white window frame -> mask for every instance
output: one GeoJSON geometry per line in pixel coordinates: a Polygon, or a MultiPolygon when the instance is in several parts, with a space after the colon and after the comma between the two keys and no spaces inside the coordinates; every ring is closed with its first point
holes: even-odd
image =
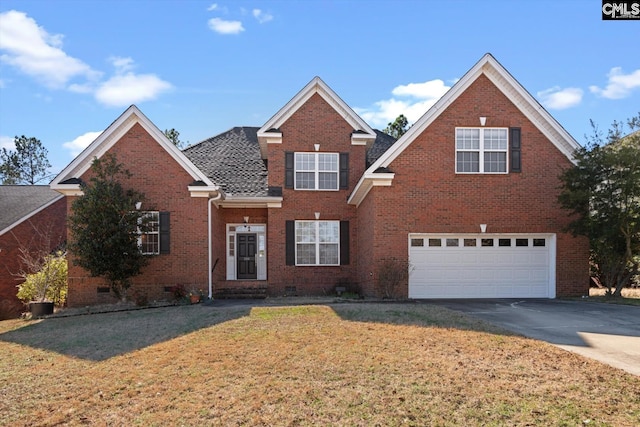
{"type": "Polygon", "coordinates": [[[145,211],[141,212],[140,223],[144,221],[149,221],[151,224],[155,223],[155,227],[146,230],[138,229],[139,236],[138,237],[138,245],[142,254],[145,255],[160,255],[160,220],[159,211],[145,211]],[[145,251],[143,243],[143,236],[156,236],[157,245],[154,251],[145,251]],[[155,217],[156,218],[155,222],[153,219],[148,220],[149,217],[155,217]]]}
{"type": "Polygon", "coordinates": [[[455,148],[455,168],[456,174],[508,174],[509,168],[509,128],[493,127],[488,128],[480,127],[456,127],[455,130],[454,140],[455,148]],[[458,148],[458,136],[459,130],[479,130],[479,141],[478,148],[458,148]],[[462,171],[458,170],[458,157],[459,153],[478,153],[479,159],[478,158],[479,166],[478,171],[462,171]],[[490,153],[504,153],[505,159],[504,163],[505,167],[505,171],[485,171],[485,155],[490,153]],[[485,131],[494,131],[499,130],[505,132],[506,144],[504,148],[500,148],[486,147],[485,140],[485,131]]]}
{"type": "Polygon", "coordinates": [[[339,172],[340,167],[339,158],[339,153],[319,152],[294,152],[294,189],[304,191],[339,191],[339,172]],[[313,188],[298,188],[298,173],[314,173],[314,183],[313,188]],[[330,174],[335,175],[335,188],[320,188],[320,173],[325,174],[330,174]],[[303,155],[313,156],[314,169],[298,169],[298,158],[303,155]],[[335,161],[335,170],[320,170],[320,156],[331,156],[335,161]]]}
{"type": "Polygon", "coordinates": [[[324,221],[304,220],[295,221],[295,229],[294,233],[295,245],[295,266],[340,266],[340,221],[324,221]],[[315,247],[315,263],[300,263],[298,259],[298,249],[299,245],[311,245],[312,243],[315,247]],[[337,241],[320,241],[320,223],[330,223],[337,228],[337,241]],[[298,229],[298,225],[303,223],[310,224],[314,224],[314,236],[315,241],[311,242],[303,242],[299,241],[298,229]],[[329,245],[335,246],[337,252],[336,263],[321,263],[320,249],[322,245],[328,246],[329,245]]]}

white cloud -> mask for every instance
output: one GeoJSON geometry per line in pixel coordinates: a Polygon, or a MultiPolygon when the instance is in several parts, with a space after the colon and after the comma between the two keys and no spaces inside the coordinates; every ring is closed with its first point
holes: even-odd
{"type": "Polygon", "coordinates": [[[411,83],[395,87],[391,93],[396,97],[386,100],[382,100],[374,103],[374,106],[369,108],[355,108],[356,112],[366,121],[372,126],[380,128],[386,127],[388,123],[392,122],[401,114],[405,115],[410,125],[417,120],[451,88],[442,81],[444,80],[436,79],[420,83],[411,83]],[[403,97],[409,99],[397,99],[403,97]]]}
{"type": "Polygon", "coordinates": [[[214,3],[215,4],[211,4],[207,9],[207,11],[213,11],[217,9],[218,9],[218,4],[214,3]]]}
{"type": "Polygon", "coordinates": [[[98,132],[88,132],[84,134],[79,136],[73,140],[68,142],[62,143],[64,148],[70,151],[72,157],[76,157],[78,155],[92,142],[103,132],[98,132]]]}
{"type": "MultiPolygon", "coordinates": [[[[163,80],[154,74],[136,74],[131,71],[135,68],[134,62],[131,58],[117,57],[111,57],[109,60],[115,68],[115,75],[106,81],[99,84],[95,91],[94,95],[97,101],[107,106],[118,107],[122,107],[154,99],[160,94],[172,88],[171,84],[163,80]]],[[[72,88],[78,92],[91,89],[79,86],[72,88]]]]}
{"type": "Polygon", "coordinates": [[[537,95],[540,99],[541,102],[546,108],[560,110],[576,106],[582,102],[583,90],[579,88],[566,88],[562,89],[556,86],[537,93],[537,95]]]}
{"type": "Polygon", "coordinates": [[[597,86],[593,85],[589,87],[590,91],[595,94],[608,99],[620,99],[629,96],[634,89],[640,88],[640,68],[628,74],[623,74],[621,67],[613,67],[608,74],[608,84],[603,90],[597,86]]]}
{"type": "Polygon", "coordinates": [[[258,20],[259,23],[265,23],[270,21],[274,18],[273,17],[272,15],[268,13],[264,13],[262,10],[258,9],[253,9],[252,13],[254,17],[258,20]]]}
{"type": "Polygon", "coordinates": [[[108,59],[112,64],[116,70],[116,74],[121,74],[132,70],[134,67],[134,62],[132,58],[128,57],[121,57],[113,56],[108,59]]]}
{"type": "Polygon", "coordinates": [[[70,92],[93,95],[97,101],[108,106],[127,106],[131,104],[154,99],[161,93],[171,88],[171,84],[161,79],[154,74],[134,74],[135,64],[133,58],[114,56],[108,59],[115,69],[115,75],[105,81],[101,81],[103,73],[94,70],[82,61],[66,54],[62,49],[63,35],[50,35],[31,18],[22,12],[13,10],[0,14],[0,51],[5,52],[0,55],[0,60],[17,68],[24,73],[33,77],[48,87],[54,89],[64,88],[70,92]],[[72,81],[81,77],[83,81],[72,81]]]}
{"type": "Polygon", "coordinates": [[[172,88],[172,85],[153,74],[142,74],[136,75],[132,73],[127,73],[122,75],[116,75],[105,82],[99,85],[95,93],[95,98],[101,103],[108,106],[117,107],[121,107],[146,101],[155,99],[159,94],[172,88]]]}
{"type": "Polygon", "coordinates": [[[62,49],[62,35],[51,35],[23,12],[12,10],[0,14],[0,48],[4,53],[0,56],[0,60],[35,78],[50,88],[63,88],[72,78],[81,77],[92,80],[99,78],[100,74],[82,61],[66,54],[62,49]]]}
{"type": "Polygon", "coordinates": [[[218,18],[213,18],[208,21],[208,25],[211,30],[220,34],[238,34],[245,30],[241,21],[228,21],[218,18]]]}
{"type": "Polygon", "coordinates": [[[0,149],[5,148],[8,150],[15,150],[14,138],[6,136],[0,136],[0,149]]]}

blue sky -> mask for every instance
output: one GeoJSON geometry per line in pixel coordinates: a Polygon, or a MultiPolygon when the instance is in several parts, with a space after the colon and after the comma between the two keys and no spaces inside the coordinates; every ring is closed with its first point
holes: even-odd
{"type": "Polygon", "coordinates": [[[606,131],[613,120],[625,120],[640,112],[640,57],[637,46],[640,35],[640,21],[602,21],[600,0],[446,1],[307,0],[303,1],[228,1],[170,0],[0,1],[0,147],[13,148],[13,136],[22,135],[39,138],[48,150],[53,173],[57,173],[131,104],[135,104],[161,129],[176,128],[182,140],[193,144],[237,126],[261,126],[315,76],[320,76],[336,93],[374,128],[382,129],[402,112],[412,123],[488,51],[582,144],[590,132],[590,118],[606,131]]]}

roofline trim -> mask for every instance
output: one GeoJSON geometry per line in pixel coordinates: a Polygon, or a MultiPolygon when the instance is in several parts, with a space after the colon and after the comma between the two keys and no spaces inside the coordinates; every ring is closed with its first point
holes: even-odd
{"type": "Polygon", "coordinates": [[[249,196],[238,196],[228,195],[216,203],[216,207],[229,208],[281,208],[282,206],[283,197],[279,196],[259,196],[255,197],[249,196]]]}
{"type": "Polygon", "coordinates": [[[138,122],[163,149],[195,180],[201,180],[208,185],[214,185],[205,174],[200,171],[174,144],[170,142],[163,132],[140,111],[137,106],[131,105],[66,167],[54,179],[50,185],[57,186],[63,181],[69,178],[82,176],[91,166],[93,158],[100,158],[112,147],[138,122]]]}
{"type": "Polygon", "coordinates": [[[361,130],[375,138],[375,133],[371,127],[350,107],[319,77],[316,76],[286,104],[257,131],[258,138],[265,138],[269,136],[269,130],[274,129],[279,129],[281,125],[310,98],[317,93],[354,128],[354,130],[361,130]]]}

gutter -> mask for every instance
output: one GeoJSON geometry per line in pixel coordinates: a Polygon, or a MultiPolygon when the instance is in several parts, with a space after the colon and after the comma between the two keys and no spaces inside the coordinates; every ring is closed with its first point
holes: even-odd
{"type": "Polygon", "coordinates": [[[212,299],[213,296],[212,291],[212,276],[213,274],[212,257],[212,206],[213,202],[217,201],[222,197],[222,193],[218,192],[216,196],[208,200],[208,298],[212,299]]]}

